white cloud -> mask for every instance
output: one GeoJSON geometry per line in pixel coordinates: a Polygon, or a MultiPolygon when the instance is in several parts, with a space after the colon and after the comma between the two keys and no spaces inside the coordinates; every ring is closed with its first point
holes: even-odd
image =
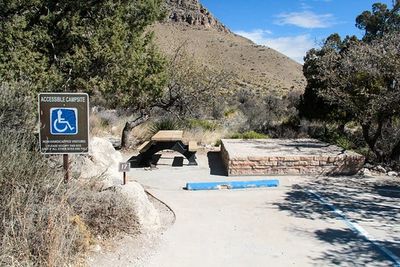
{"type": "Polygon", "coordinates": [[[281,37],[271,38],[268,31],[259,30],[249,31],[250,32],[242,31],[236,31],[235,33],[242,36],[247,38],[260,45],[264,45],[274,49],[278,51],[296,61],[302,64],[303,62],[303,58],[306,54],[307,51],[316,46],[313,40],[310,35],[306,34],[299,35],[295,36],[285,36],[281,37]]]}
{"type": "Polygon", "coordinates": [[[328,28],[335,24],[334,20],[336,20],[332,14],[320,14],[320,15],[308,10],[303,10],[305,11],[298,12],[282,13],[276,16],[278,20],[275,20],[275,24],[280,25],[293,25],[298,27],[310,29],[317,28],[328,28]]]}
{"type": "Polygon", "coordinates": [[[254,42],[258,44],[262,43],[265,39],[265,36],[268,35],[272,34],[272,32],[268,30],[256,29],[249,32],[243,31],[236,31],[235,33],[253,41],[254,42]]]}
{"type": "Polygon", "coordinates": [[[306,54],[306,52],[315,46],[314,42],[311,38],[307,33],[306,35],[291,36],[274,38],[269,38],[265,39],[264,45],[272,48],[286,55],[296,61],[302,64],[304,63],[303,58],[306,54]]]}

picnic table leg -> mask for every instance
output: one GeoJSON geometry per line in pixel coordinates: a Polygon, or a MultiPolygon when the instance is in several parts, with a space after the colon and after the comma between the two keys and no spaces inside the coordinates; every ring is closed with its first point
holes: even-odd
{"type": "Polygon", "coordinates": [[[184,156],[188,159],[189,163],[189,165],[193,166],[197,166],[198,165],[196,159],[195,153],[193,152],[187,152],[187,155],[184,156]]]}
{"type": "Polygon", "coordinates": [[[185,158],[189,161],[189,165],[196,166],[198,165],[196,161],[196,159],[195,152],[190,152],[188,146],[189,145],[184,145],[180,140],[174,147],[173,149],[178,152],[185,156],[185,158]]]}
{"type": "Polygon", "coordinates": [[[154,142],[148,150],[144,152],[139,154],[137,157],[137,162],[138,162],[140,166],[152,166],[151,162],[154,154],[166,149],[173,150],[181,154],[189,161],[189,165],[196,166],[198,165],[196,161],[196,158],[195,153],[197,152],[190,152],[189,149],[188,145],[183,144],[181,141],[173,141],[169,142],[154,142]]]}

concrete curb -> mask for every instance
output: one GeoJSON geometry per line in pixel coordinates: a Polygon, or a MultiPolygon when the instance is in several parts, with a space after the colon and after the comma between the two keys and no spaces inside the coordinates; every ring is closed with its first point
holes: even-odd
{"type": "Polygon", "coordinates": [[[215,182],[193,183],[187,183],[185,189],[188,190],[194,191],[203,190],[209,190],[232,189],[239,189],[254,188],[273,187],[277,187],[279,184],[279,180],[257,180],[255,181],[233,181],[215,182]]]}

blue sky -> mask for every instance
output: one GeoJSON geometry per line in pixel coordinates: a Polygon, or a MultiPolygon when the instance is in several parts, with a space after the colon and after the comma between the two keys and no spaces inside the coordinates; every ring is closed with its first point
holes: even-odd
{"type": "Polygon", "coordinates": [[[355,17],[365,10],[371,10],[372,4],[378,2],[384,3],[392,8],[392,0],[375,1],[367,0],[200,0],[202,4],[210,10],[222,23],[226,25],[234,32],[250,39],[256,43],[261,45],[265,45],[275,49],[301,63],[306,52],[313,47],[319,46],[323,40],[332,33],[339,33],[341,36],[352,35],[362,36],[363,32],[355,27],[355,17]]]}

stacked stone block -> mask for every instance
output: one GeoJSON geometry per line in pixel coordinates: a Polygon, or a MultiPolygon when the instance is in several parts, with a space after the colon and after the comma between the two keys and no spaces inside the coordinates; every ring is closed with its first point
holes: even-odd
{"type": "MultiPolygon", "coordinates": [[[[223,140],[221,150],[223,161],[229,175],[237,176],[238,175],[349,175],[357,173],[363,166],[365,159],[362,155],[348,151],[343,151],[338,147],[326,145],[330,148],[325,153],[321,153],[321,149],[317,149],[313,155],[312,149],[303,155],[294,147],[294,156],[286,151],[279,155],[279,149],[274,148],[274,152],[268,155],[268,151],[261,156],[236,153],[230,153],[236,155],[230,155],[228,147],[230,140],[223,140]]],[[[283,140],[275,139],[277,143],[282,143],[283,140]]],[[[243,140],[241,146],[246,146],[246,141],[243,140]]],[[[316,140],[309,139],[315,144],[316,140]]],[[[274,139],[268,140],[270,144],[274,139]]],[[[284,142],[290,142],[290,140],[284,140],[284,142]]],[[[251,154],[256,154],[256,150],[255,152],[251,154]]]]}

